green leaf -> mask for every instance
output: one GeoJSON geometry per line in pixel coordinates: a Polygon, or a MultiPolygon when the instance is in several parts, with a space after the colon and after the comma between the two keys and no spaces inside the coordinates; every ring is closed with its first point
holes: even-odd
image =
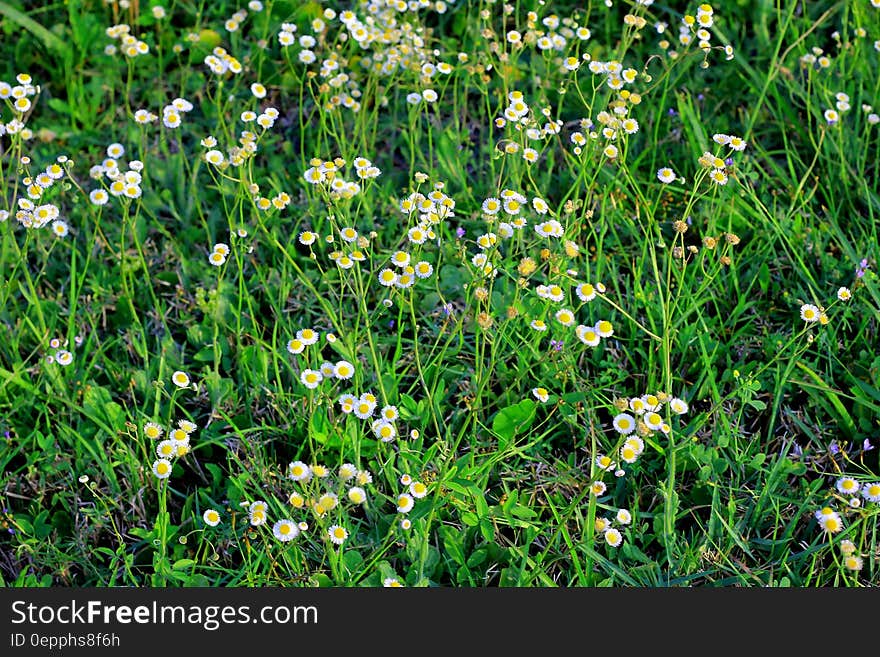
{"type": "Polygon", "coordinates": [[[328,439],[331,427],[325,412],[319,408],[312,413],[309,419],[309,436],[319,443],[326,444],[328,439]]]}
{"type": "Polygon", "coordinates": [[[38,444],[40,448],[44,450],[48,450],[52,448],[54,444],[54,435],[51,434],[45,435],[41,432],[38,431],[36,434],[36,439],[38,444]]]}
{"type": "Polygon", "coordinates": [[[481,565],[486,561],[488,554],[486,548],[479,548],[470,555],[467,560],[467,567],[472,568],[477,567],[481,565]]]}
{"type": "Polygon", "coordinates": [[[203,588],[212,585],[209,579],[203,575],[199,574],[189,576],[184,586],[187,587],[194,587],[203,588]]]}
{"type": "Polygon", "coordinates": [[[48,50],[54,51],[66,58],[70,56],[70,47],[60,38],[45,27],[17,9],[4,2],[0,2],[0,13],[6,16],[9,20],[30,32],[41,41],[48,50]]]}
{"type": "Polygon", "coordinates": [[[766,262],[761,265],[758,271],[757,279],[762,292],[766,294],[769,288],[770,284],[770,271],[768,266],[766,262]]]}
{"type": "Polygon", "coordinates": [[[223,477],[223,473],[220,467],[213,463],[205,463],[204,465],[205,469],[211,473],[212,479],[212,486],[217,488],[219,487],[223,477]]]}
{"type": "Polygon", "coordinates": [[[522,519],[531,519],[536,517],[537,513],[533,510],[527,507],[518,504],[515,505],[511,511],[512,515],[522,519]]]}
{"type": "Polygon", "coordinates": [[[449,526],[442,525],[437,529],[443,542],[444,551],[459,565],[464,565],[466,561],[463,548],[463,534],[449,526]]]}
{"type": "Polygon", "coordinates": [[[350,550],[343,553],[343,561],[347,569],[352,573],[356,573],[360,569],[364,562],[363,556],[357,550],[350,550]]]}
{"type": "Polygon", "coordinates": [[[536,404],[530,399],[526,399],[502,409],[493,417],[492,430],[504,443],[509,444],[517,434],[530,428],[534,420],[536,404]]]}
{"type": "Polygon", "coordinates": [[[70,115],[70,105],[64,101],[59,98],[50,98],[48,101],[48,106],[52,109],[60,114],[65,115],[70,115]]]}
{"type": "Polygon", "coordinates": [[[206,346],[201,349],[192,356],[193,360],[204,363],[212,363],[214,359],[214,349],[210,346],[206,346]]]}
{"type": "Polygon", "coordinates": [[[472,512],[463,512],[461,515],[462,522],[471,527],[479,525],[479,519],[477,515],[472,512]]]}
{"type": "Polygon", "coordinates": [[[132,527],[127,531],[131,534],[145,541],[150,541],[154,538],[155,534],[155,530],[151,529],[147,529],[142,527],[132,527]]]}
{"type": "Polygon", "coordinates": [[[31,522],[22,516],[15,516],[15,522],[24,535],[29,535],[33,534],[33,527],[31,524],[31,522]]]}
{"type": "Polygon", "coordinates": [[[477,513],[480,518],[483,518],[489,515],[489,508],[482,491],[473,486],[469,490],[474,501],[477,513]]]}
{"type": "Polygon", "coordinates": [[[44,539],[52,533],[53,527],[48,521],[49,515],[49,510],[42,510],[34,519],[34,533],[37,539],[44,539]]]}
{"type": "Polygon", "coordinates": [[[398,404],[400,414],[402,419],[407,420],[418,418],[418,405],[414,398],[405,393],[400,395],[400,398],[398,404]]]}
{"type": "Polygon", "coordinates": [[[217,373],[213,371],[209,371],[205,376],[203,381],[207,389],[213,406],[219,406],[221,402],[225,400],[234,399],[234,391],[235,387],[233,379],[222,377],[217,373]]]}
{"type": "Polygon", "coordinates": [[[309,420],[309,435],[317,442],[321,444],[336,449],[340,449],[342,442],[339,432],[329,420],[324,409],[319,407],[314,410],[309,420]]]}
{"type": "Polygon", "coordinates": [[[624,542],[621,548],[622,555],[626,558],[648,564],[654,563],[643,551],[633,544],[629,542],[624,542]]]}
{"type": "Polygon", "coordinates": [[[126,415],[122,407],[117,403],[112,400],[110,391],[103,387],[97,386],[90,386],[86,388],[83,398],[83,408],[90,417],[102,420],[112,429],[121,429],[125,423],[126,415]]]}

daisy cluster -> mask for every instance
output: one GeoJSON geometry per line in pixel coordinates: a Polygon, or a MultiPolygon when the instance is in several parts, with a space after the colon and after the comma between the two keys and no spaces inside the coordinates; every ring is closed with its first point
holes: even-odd
{"type": "MultiPolygon", "coordinates": [[[[840,125],[844,117],[852,108],[852,101],[850,95],[843,91],[834,91],[828,88],[826,78],[817,76],[815,79],[817,92],[821,95],[822,115],[826,126],[832,127],[840,125]]],[[[835,59],[822,48],[817,46],[813,46],[799,57],[799,64],[802,69],[811,72],[828,70],[835,68],[835,59]]],[[[853,29],[852,36],[855,43],[842,43],[843,35],[837,30],[831,33],[831,37],[834,41],[838,52],[845,52],[855,46],[861,46],[857,42],[866,38],[869,32],[863,27],[859,26],[853,29]]],[[[880,116],[869,103],[862,103],[861,108],[867,124],[872,126],[880,123],[880,116]]],[[[880,39],[873,42],[874,50],[880,52],[880,39]]],[[[870,0],[875,7],[880,5],[876,0],[870,0]]]]}
{"type": "MultiPolygon", "coordinates": [[[[689,409],[687,402],[680,398],[661,392],[626,399],[616,399],[614,404],[619,413],[613,417],[612,424],[613,428],[624,441],[619,450],[620,459],[629,464],[635,463],[644,451],[644,438],[651,438],[657,433],[668,435],[673,430],[668,420],[668,415],[684,415],[689,409]]],[[[602,470],[612,470],[615,464],[610,460],[600,465],[602,470]]]]}
{"type": "MultiPolygon", "coordinates": [[[[64,179],[66,171],[73,164],[67,157],[62,155],[37,174],[31,170],[31,158],[26,156],[19,159],[22,174],[21,183],[25,192],[15,200],[17,208],[14,216],[21,225],[29,229],[40,229],[50,224],[54,236],[62,238],[69,234],[69,225],[61,216],[60,202],[61,186],[56,184],[64,179]]],[[[6,221],[9,213],[3,209],[0,213],[0,221],[6,221]]]]}
{"type": "MultiPolygon", "coordinates": [[[[845,506],[845,511],[837,511],[831,503],[816,510],[813,515],[819,527],[830,537],[846,530],[845,516],[849,516],[853,519],[874,517],[880,507],[880,481],[861,481],[854,477],[845,475],[837,478],[834,483],[834,497],[841,500],[845,506]]],[[[845,568],[852,571],[860,571],[865,563],[852,540],[842,539],[838,544],[845,568]]]]}
{"type": "Polygon", "coordinates": [[[102,206],[107,204],[111,197],[121,198],[123,202],[128,203],[141,197],[143,192],[142,186],[144,166],[143,162],[139,160],[129,160],[126,166],[121,163],[121,159],[125,154],[125,147],[119,143],[112,143],[106,147],[106,156],[102,162],[91,167],[89,174],[93,180],[100,182],[102,186],[91,191],[89,195],[91,203],[97,206],[102,206]]]}
{"type": "MultiPolygon", "coordinates": [[[[339,231],[343,248],[330,251],[327,255],[330,260],[335,263],[338,268],[342,270],[347,270],[352,268],[358,263],[364,262],[369,258],[364,250],[369,246],[369,239],[365,236],[361,235],[353,226],[342,226],[339,231]]],[[[331,243],[336,243],[334,239],[331,243]]]]}
{"type": "MultiPolygon", "coordinates": [[[[525,30],[515,29],[506,30],[505,41],[515,49],[530,47],[551,55],[558,55],[567,51],[573,42],[587,42],[592,36],[590,29],[580,25],[574,17],[566,16],[560,18],[557,14],[551,13],[539,19],[538,13],[530,10],[526,15],[526,21],[525,30]]],[[[481,16],[485,21],[490,18],[489,10],[484,10],[481,16]]],[[[572,70],[570,62],[566,59],[567,69],[572,70]]]]}
{"type": "MultiPolygon", "coordinates": [[[[523,319],[534,332],[552,335],[552,345],[559,350],[568,338],[564,331],[573,329],[574,336],[583,344],[594,347],[615,333],[611,321],[602,319],[589,323],[578,322],[578,315],[585,306],[598,296],[603,296],[607,288],[600,282],[594,283],[579,281],[576,269],[564,269],[567,265],[563,257],[573,259],[581,253],[576,240],[567,238],[566,227],[556,217],[545,200],[539,196],[529,196],[505,187],[498,195],[485,198],[480,205],[481,215],[488,229],[475,238],[477,253],[469,258],[476,286],[473,291],[478,301],[488,302],[490,295],[488,287],[498,275],[505,259],[535,245],[540,247],[539,257],[523,256],[515,268],[519,276],[516,284],[519,289],[533,291],[539,304],[525,303],[532,311],[523,319]],[[545,272],[543,282],[534,281],[536,272],[545,272]],[[522,231],[531,225],[531,230],[522,231]]],[[[485,311],[476,320],[485,327],[492,326],[491,316],[485,311]]],[[[515,305],[508,308],[508,320],[520,315],[520,308],[515,305]]],[[[536,395],[542,402],[546,394],[536,395]]]]}
{"type": "Polygon", "coordinates": [[[225,264],[227,258],[230,252],[230,247],[225,243],[216,243],[212,248],[212,250],[208,257],[209,263],[214,266],[219,267],[225,264]]]}
{"type": "MultiPolygon", "coordinates": [[[[370,430],[376,439],[382,442],[391,442],[401,434],[395,423],[399,418],[399,412],[396,406],[387,404],[379,408],[376,396],[371,392],[366,392],[358,396],[348,393],[342,394],[337,401],[342,412],[347,415],[353,415],[362,420],[370,421],[370,430]]],[[[415,429],[409,433],[411,438],[415,438],[419,435],[415,429]]]]}
{"type": "MultiPolygon", "coordinates": [[[[162,122],[165,127],[169,129],[175,129],[180,128],[183,122],[183,115],[191,112],[194,108],[193,104],[185,98],[179,97],[162,107],[162,122]]],[[[134,121],[139,125],[145,125],[156,122],[159,117],[147,109],[142,108],[135,111],[133,115],[134,121]]]]}
{"type": "MultiPolygon", "coordinates": [[[[293,540],[309,529],[308,523],[304,521],[297,522],[288,518],[283,518],[276,521],[272,526],[272,534],[279,541],[285,543],[293,540]]],[[[249,525],[254,528],[266,525],[269,511],[269,505],[265,500],[241,501],[241,507],[246,509],[249,525]]],[[[216,526],[220,521],[219,513],[212,509],[208,509],[202,518],[208,526],[216,526]]]]}
{"type": "Polygon", "coordinates": [[[439,96],[429,85],[436,76],[450,75],[454,69],[451,63],[436,59],[440,52],[431,48],[424,32],[404,17],[428,9],[444,14],[449,2],[401,1],[393,2],[360,0],[355,6],[339,12],[331,8],[325,8],[320,16],[313,19],[304,31],[292,23],[282,23],[276,38],[289,64],[295,63],[304,68],[307,76],[316,78],[323,110],[328,112],[344,108],[356,113],[361,110],[362,91],[360,81],[366,75],[391,76],[402,71],[418,70],[423,88],[408,93],[407,101],[411,103],[434,102],[439,96]],[[360,55],[350,61],[333,45],[347,42],[356,43],[360,55]]]}
{"type": "MultiPolygon", "coordinates": [[[[355,372],[354,366],[351,362],[344,360],[339,360],[335,364],[328,361],[324,361],[314,369],[307,367],[301,369],[300,378],[303,385],[309,389],[315,389],[326,379],[350,380],[355,372]]],[[[311,328],[302,328],[297,331],[294,337],[287,341],[286,348],[289,353],[308,359],[310,355],[308,348],[319,343],[321,334],[318,330],[311,328]]],[[[337,336],[328,332],[324,337],[327,344],[334,344],[337,336]]],[[[320,353],[312,355],[320,358],[320,353]]]]}
{"type": "MultiPolygon", "coordinates": [[[[827,325],[830,320],[824,307],[810,303],[805,303],[801,305],[799,312],[800,318],[808,325],[817,323],[823,325],[827,325]]],[[[849,287],[841,286],[836,293],[837,302],[848,302],[852,297],[852,292],[849,287]]]]}
{"type": "MultiPolygon", "coordinates": [[[[329,381],[347,381],[353,378],[356,372],[355,364],[348,360],[322,361],[318,364],[320,353],[310,353],[308,348],[319,342],[320,332],[310,327],[299,330],[287,343],[287,351],[305,360],[305,365],[312,365],[300,368],[300,382],[307,390],[314,390],[329,381]]],[[[353,415],[359,419],[370,421],[369,428],[376,439],[382,442],[390,442],[399,436],[399,432],[395,422],[399,417],[397,406],[386,404],[380,408],[378,398],[370,391],[358,395],[343,393],[336,399],[342,414],[353,415]]],[[[335,334],[327,334],[325,339],[331,344],[336,342],[335,334]]]]}
{"type": "MultiPolygon", "coordinates": [[[[715,12],[711,5],[705,3],[698,6],[694,14],[685,14],[679,24],[677,41],[679,45],[683,46],[687,49],[696,42],[697,46],[704,54],[705,58],[701,64],[701,68],[709,68],[708,55],[714,49],[719,49],[723,51],[726,60],[732,60],[735,55],[733,46],[728,44],[721,47],[712,45],[712,34],[709,29],[715,25],[715,12]]],[[[659,41],[659,47],[666,52],[669,58],[674,59],[679,57],[680,53],[672,48],[669,39],[664,38],[659,41]]],[[[664,22],[655,23],[655,28],[659,34],[664,34],[668,25],[664,22]]]]}
{"type": "Polygon", "coordinates": [[[167,429],[160,424],[152,421],[145,423],[142,428],[142,435],[151,441],[157,441],[153,449],[158,457],[152,464],[152,472],[159,479],[167,479],[172,473],[174,461],[188,454],[191,449],[191,437],[199,427],[193,422],[186,419],[181,419],[173,426],[168,428],[167,437],[163,438],[167,429]]]}
{"type": "Polygon", "coordinates": [[[412,521],[405,516],[413,510],[415,504],[415,500],[424,498],[428,494],[429,490],[428,485],[421,481],[415,480],[408,474],[402,474],[399,480],[400,484],[405,488],[395,497],[396,511],[403,516],[400,520],[400,528],[406,531],[412,527],[412,521]]]}
{"type": "Polygon", "coordinates": [[[204,58],[204,63],[212,73],[218,76],[224,76],[226,73],[239,74],[243,71],[243,67],[240,61],[229,53],[222,47],[216,46],[211,53],[204,58]]]}
{"type": "MultiPolygon", "coordinates": [[[[834,94],[836,100],[834,108],[828,108],[824,110],[823,117],[827,125],[831,126],[838,124],[841,120],[844,113],[848,112],[851,108],[849,95],[843,92],[838,92],[834,94]]],[[[870,125],[877,125],[880,121],[880,115],[873,111],[873,107],[868,104],[862,104],[862,110],[866,115],[866,122],[870,125]]]]}
{"type": "Polygon", "coordinates": [[[621,508],[611,517],[604,516],[598,517],[594,520],[594,529],[602,538],[606,545],[612,548],[618,548],[623,542],[625,529],[632,523],[633,519],[632,513],[627,509],[621,508]]]}
{"type": "Polygon", "coordinates": [[[580,156],[588,153],[583,149],[592,141],[602,145],[602,154],[609,161],[614,161],[621,155],[621,151],[629,137],[639,132],[641,126],[636,118],[631,115],[632,110],[642,102],[642,94],[623,87],[639,79],[636,70],[631,68],[624,69],[620,62],[614,61],[603,62],[594,60],[591,65],[595,75],[604,75],[608,85],[617,90],[614,98],[609,101],[607,108],[597,112],[595,121],[589,117],[582,118],[577,122],[578,129],[569,134],[569,140],[573,146],[573,155],[580,156]]]}
{"type": "Polygon", "coordinates": [[[514,128],[513,138],[506,140],[503,145],[503,153],[508,154],[520,153],[523,159],[529,164],[536,163],[539,157],[539,151],[533,146],[539,146],[541,141],[546,140],[560,133],[564,123],[559,119],[551,120],[552,109],[548,107],[542,108],[541,113],[543,119],[534,113],[525,100],[524,94],[520,91],[514,90],[508,93],[508,104],[503,111],[503,115],[495,118],[494,123],[497,128],[514,128]]]}
{"type": "Polygon", "coordinates": [[[248,5],[248,9],[242,8],[238,10],[225,22],[224,26],[227,32],[234,32],[238,31],[246,20],[249,14],[248,10],[254,13],[260,13],[263,9],[263,4],[258,0],[252,0],[248,5]]]}
{"type": "MultiPolygon", "coordinates": [[[[74,358],[74,354],[70,351],[71,347],[66,339],[56,337],[49,341],[50,354],[45,357],[48,364],[56,363],[65,367],[71,364],[74,358]]],[[[83,337],[79,335],[75,337],[74,342],[77,347],[81,345],[83,341],[83,337]]]]}
{"type": "Polygon", "coordinates": [[[118,24],[113,26],[108,27],[105,31],[106,36],[120,43],[119,47],[112,43],[107,45],[104,50],[105,54],[113,56],[120,50],[127,58],[134,58],[149,54],[150,48],[146,42],[138,38],[131,33],[131,27],[127,24],[118,24]]]}
{"type": "MultiPolygon", "coordinates": [[[[516,233],[529,225],[525,212],[529,209],[529,202],[527,197],[521,193],[510,189],[502,189],[498,196],[487,197],[481,204],[482,218],[493,229],[478,236],[475,241],[478,251],[470,260],[474,268],[478,278],[495,278],[499,272],[497,267],[498,261],[501,257],[500,248],[504,240],[510,240],[516,233]]],[[[564,229],[558,221],[551,218],[535,225],[534,230],[540,236],[550,239],[563,237],[564,229]]],[[[536,197],[531,201],[531,209],[538,215],[542,216],[549,213],[549,208],[543,199],[536,197]]]]}
{"type": "MultiPolygon", "coordinates": [[[[296,489],[290,492],[287,501],[290,507],[300,513],[309,511],[317,523],[326,527],[326,537],[333,545],[342,546],[351,535],[352,517],[361,513],[360,509],[369,505],[368,488],[372,488],[373,478],[369,470],[359,469],[351,463],[344,463],[339,467],[335,478],[327,467],[319,464],[310,465],[298,460],[288,464],[288,478],[296,483],[296,489]]],[[[401,515],[400,526],[403,530],[411,529],[412,523],[406,516],[415,507],[415,500],[425,497],[429,491],[428,485],[405,474],[399,479],[405,489],[394,498],[397,513],[401,515]]],[[[290,519],[281,519],[273,527],[273,533],[279,541],[286,542],[295,538],[310,526],[304,520],[297,523],[290,519]]],[[[260,499],[256,502],[241,504],[247,507],[249,522],[253,528],[267,523],[269,505],[260,499]]]]}
{"type": "MultiPolygon", "coordinates": [[[[587,346],[594,347],[598,346],[602,340],[611,337],[614,333],[613,324],[608,320],[601,319],[590,325],[576,323],[576,311],[565,307],[554,311],[551,310],[555,324],[561,327],[574,327],[574,333],[580,342],[587,346]]],[[[577,298],[582,304],[586,304],[596,298],[597,294],[604,294],[605,286],[601,283],[579,283],[575,282],[572,287],[574,293],[572,299],[577,298]]],[[[564,302],[566,298],[565,293],[559,284],[537,285],[535,292],[541,298],[555,304],[564,302]]],[[[548,323],[542,319],[533,319],[530,324],[531,329],[542,332],[548,330],[548,323]]],[[[557,333],[557,338],[562,336],[557,333]]]]}
{"type": "MultiPolygon", "coordinates": [[[[378,283],[383,287],[395,290],[401,290],[412,287],[417,279],[429,279],[434,273],[434,267],[428,260],[422,259],[424,249],[438,238],[435,228],[455,217],[455,201],[443,192],[444,186],[443,182],[437,182],[427,195],[417,190],[399,201],[399,209],[407,218],[408,229],[406,235],[404,246],[394,251],[386,263],[392,266],[382,266],[377,274],[378,283]]],[[[424,182],[426,177],[416,173],[417,180],[424,182]]],[[[386,298],[385,303],[386,307],[393,303],[392,298],[386,298]]]]}
{"type": "MultiPolygon", "coordinates": [[[[218,140],[212,135],[205,136],[200,142],[201,146],[208,149],[203,156],[206,162],[223,172],[229,167],[240,167],[257,154],[260,142],[268,131],[273,128],[280,112],[274,107],[268,106],[258,112],[254,110],[245,110],[240,113],[239,119],[243,125],[236,144],[226,148],[225,152],[217,148],[218,140]],[[255,123],[258,128],[251,129],[255,123]]],[[[289,194],[283,192],[271,199],[260,196],[260,187],[252,182],[247,186],[257,208],[261,210],[284,209],[291,201],[289,194]]],[[[265,86],[255,82],[251,87],[251,93],[258,99],[266,96],[265,86]]]]}
{"type": "MultiPolygon", "coordinates": [[[[303,175],[304,180],[311,185],[318,186],[323,190],[327,191],[331,200],[350,199],[359,194],[363,190],[359,182],[345,179],[342,174],[346,161],[340,157],[330,160],[323,160],[319,158],[312,158],[303,175]]],[[[356,177],[362,180],[369,180],[378,177],[381,173],[380,169],[374,166],[371,161],[363,157],[356,157],[353,162],[356,177]]]]}
{"type": "MultiPolygon", "coordinates": [[[[799,63],[802,68],[812,71],[817,71],[826,70],[832,68],[834,61],[833,57],[827,53],[823,48],[813,45],[810,49],[799,57],[799,63]]],[[[835,41],[835,46],[839,51],[849,49],[852,45],[842,43],[843,36],[837,29],[831,33],[831,38],[835,41]]],[[[867,30],[861,26],[856,26],[852,32],[852,37],[856,40],[865,39],[868,35],[867,30]]],[[[880,39],[873,41],[873,46],[874,50],[880,52],[880,39]]],[[[880,8],[880,0],[870,0],[871,6],[875,8],[880,8]]]]}
{"type": "Polygon", "coordinates": [[[748,144],[739,136],[717,133],[712,136],[714,142],[723,148],[730,149],[725,153],[716,154],[706,150],[698,160],[701,167],[708,171],[708,177],[714,183],[721,186],[727,185],[730,169],[734,165],[733,153],[744,151],[748,144]]]}
{"type": "Polygon", "coordinates": [[[338,469],[334,478],[329,468],[320,464],[311,465],[298,460],[290,463],[287,468],[287,478],[294,482],[296,487],[288,496],[288,504],[299,512],[310,511],[313,517],[323,526],[331,521],[335,523],[326,528],[326,536],[334,545],[342,545],[351,534],[345,525],[351,526],[351,516],[356,510],[369,503],[368,488],[373,482],[372,474],[367,470],[358,468],[350,463],[344,463],[338,469]]]}
{"type": "MultiPolygon", "coordinates": [[[[344,270],[352,269],[356,264],[368,261],[368,255],[366,251],[370,244],[370,238],[375,236],[374,231],[368,235],[362,235],[354,226],[345,225],[338,228],[336,236],[331,232],[324,236],[323,240],[327,245],[339,243],[343,246],[328,252],[327,256],[339,269],[344,270]]],[[[298,237],[298,242],[303,245],[309,247],[312,257],[317,257],[313,249],[314,245],[320,242],[322,238],[318,233],[310,230],[303,230],[298,237]]]]}
{"type": "Polygon", "coordinates": [[[18,135],[24,140],[30,140],[33,136],[33,131],[26,126],[27,118],[40,91],[40,87],[33,84],[33,78],[28,73],[19,73],[15,79],[16,84],[13,85],[0,79],[0,100],[4,101],[0,106],[5,106],[12,110],[13,118],[7,122],[0,121],[0,137],[18,135]]]}

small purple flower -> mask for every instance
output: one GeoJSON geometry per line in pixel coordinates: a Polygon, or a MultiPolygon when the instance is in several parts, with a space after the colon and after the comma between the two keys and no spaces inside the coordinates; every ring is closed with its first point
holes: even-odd
{"type": "Polygon", "coordinates": [[[801,458],[803,455],[803,450],[801,446],[797,443],[793,443],[793,451],[794,455],[798,458],[801,458]]]}
{"type": "Polygon", "coordinates": [[[697,97],[697,100],[700,101],[704,100],[704,95],[701,93],[699,93],[697,97]]]}
{"type": "Polygon", "coordinates": [[[389,320],[388,325],[389,328],[393,329],[395,325],[395,321],[396,320],[393,319],[389,320]]]}
{"type": "Polygon", "coordinates": [[[456,237],[460,239],[464,237],[466,233],[465,229],[460,226],[456,228],[456,237]]]}
{"type": "Polygon", "coordinates": [[[734,161],[732,157],[727,157],[729,158],[725,159],[725,165],[728,166],[732,166],[734,163],[734,161]]]}
{"type": "Polygon", "coordinates": [[[865,274],[868,267],[868,263],[867,259],[862,259],[858,266],[856,270],[856,278],[862,278],[865,274]]]}
{"type": "Polygon", "coordinates": [[[837,454],[841,451],[839,446],[837,445],[836,441],[832,441],[828,448],[828,450],[831,454],[835,455],[837,454]]]}
{"type": "Polygon", "coordinates": [[[863,451],[866,452],[875,449],[875,447],[871,444],[870,440],[866,438],[863,443],[863,451]]]}
{"type": "Polygon", "coordinates": [[[671,116],[676,116],[677,114],[676,110],[674,108],[670,108],[668,111],[668,115],[671,116]]]}
{"type": "Polygon", "coordinates": [[[450,303],[445,303],[442,307],[442,311],[445,316],[451,316],[453,312],[453,305],[450,303]]]}
{"type": "Polygon", "coordinates": [[[557,352],[562,351],[562,350],[564,346],[564,342],[563,341],[551,340],[550,345],[553,350],[557,352]]]}

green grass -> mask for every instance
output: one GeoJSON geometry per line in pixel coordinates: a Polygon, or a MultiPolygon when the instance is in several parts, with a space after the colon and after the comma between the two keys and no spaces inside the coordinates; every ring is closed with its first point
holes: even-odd
{"type": "Polygon", "coordinates": [[[392,577],[407,586],[868,586],[880,583],[879,505],[865,486],[880,481],[880,403],[877,122],[880,11],[869,2],[740,1],[715,9],[707,49],[680,41],[679,25],[699,4],[528,2],[464,2],[374,14],[376,32],[359,47],[356,25],[325,17],[322,31],[312,23],[327,6],[366,19],[366,3],[265,2],[261,10],[220,2],[169,1],[157,18],[146,1],[125,9],[96,0],[52,4],[0,3],[3,44],[0,160],[0,322],[0,526],[0,581],[9,586],[380,586],[392,577]],[[155,422],[167,438],[182,419],[196,427],[162,479],[153,474],[160,441],[144,433],[155,422]],[[124,149],[115,166],[132,188],[114,196],[107,160],[111,143],[124,149]],[[291,542],[276,539],[272,526],[284,518],[305,526],[291,542]],[[528,107],[522,127],[498,120],[517,98],[528,107]],[[657,418],[630,410],[645,395],[659,395],[657,418]],[[165,126],[162,109],[181,98],[180,127],[165,126]],[[521,208],[483,209],[508,189],[521,208]],[[68,229],[49,221],[39,228],[39,208],[52,205],[68,229]],[[632,435],[614,428],[624,408],[639,423],[632,435]],[[127,57],[124,40],[121,24],[148,53],[127,57]],[[308,481],[289,477],[295,461],[318,467],[308,481]],[[30,186],[55,162],[59,173],[41,192],[30,186]],[[297,25],[291,46],[279,42],[283,23],[297,25]],[[625,68],[634,76],[618,90],[608,81],[625,68]],[[290,344],[304,328],[317,333],[316,343],[290,344]],[[217,46],[215,65],[241,70],[216,73],[204,62],[217,46]],[[23,112],[14,105],[17,84],[29,100],[23,112]],[[397,273],[399,286],[381,283],[386,268],[397,273]],[[736,148],[712,140],[715,134],[734,135],[736,148]],[[412,481],[424,484],[397,510],[412,481]],[[504,38],[514,28],[523,36],[520,48],[504,38]],[[325,170],[318,185],[306,180],[317,165],[325,170]],[[246,10],[234,31],[225,26],[239,9],[246,10]],[[807,303],[823,321],[800,319],[807,303]],[[106,190],[107,204],[90,201],[93,190],[106,190]],[[209,508],[220,515],[216,527],[202,519],[209,508]],[[407,101],[428,88],[437,100],[407,101]],[[668,184],[657,175],[662,166],[675,171],[668,184]],[[152,122],[135,121],[138,109],[154,114],[152,122]],[[837,514],[820,522],[815,512],[827,507],[837,514]],[[373,426],[384,406],[393,420],[373,426]],[[248,122],[271,106],[278,115],[248,122]],[[356,172],[359,157],[377,168],[356,172]]]}

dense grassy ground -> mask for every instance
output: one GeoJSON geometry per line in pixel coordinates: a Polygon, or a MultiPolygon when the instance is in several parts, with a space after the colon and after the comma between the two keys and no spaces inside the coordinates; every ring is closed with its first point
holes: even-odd
{"type": "Polygon", "coordinates": [[[684,586],[865,586],[880,583],[880,360],[878,330],[878,148],[880,2],[738,1],[711,8],[694,3],[576,2],[241,2],[94,2],[2,3],[0,226],[0,505],[0,580],[8,585],[239,585],[684,586]]]}

